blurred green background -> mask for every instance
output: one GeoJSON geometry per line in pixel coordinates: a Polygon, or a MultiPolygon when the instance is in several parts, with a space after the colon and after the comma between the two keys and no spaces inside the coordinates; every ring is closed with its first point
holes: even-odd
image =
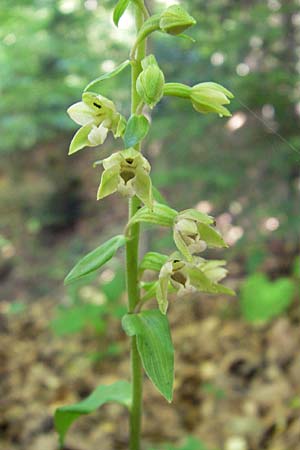
{"type": "MultiPolygon", "coordinates": [[[[67,157],[68,144],[77,126],[66,115],[67,107],[80,99],[82,90],[90,80],[113,68],[126,59],[134,38],[134,23],[131,9],[123,17],[117,30],[111,19],[114,1],[80,0],[1,0],[0,11],[0,91],[1,95],[0,110],[0,312],[3,319],[3,341],[13,334],[16,347],[23,334],[27,339],[26,321],[38,321],[43,317],[42,330],[47,330],[49,342],[63,352],[64,336],[85,351],[85,331],[94,343],[89,354],[89,364],[107,364],[122,360],[122,347],[109,332],[125,311],[122,259],[116,259],[91,285],[77,286],[68,290],[63,288],[62,279],[80,257],[108,238],[122,231],[126,221],[126,204],[117,195],[100,203],[95,202],[100,175],[99,165],[93,169],[93,162],[120,148],[121,143],[107,141],[103,147],[86,149],[71,157],[67,157]],[[103,341],[98,349],[99,335],[103,341]]],[[[189,104],[179,99],[164,98],[153,111],[151,131],[145,143],[145,152],[151,161],[153,181],[174,208],[181,209],[195,207],[216,217],[218,226],[231,248],[216,255],[228,258],[231,277],[228,282],[241,293],[236,301],[221,300],[215,310],[211,298],[209,315],[225,320],[234,320],[237,327],[258,322],[267,328],[259,329],[263,342],[273,317],[288,321],[289,326],[298,323],[297,289],[300,275],[299,261],[300,139],[300,0],[237,1],[231,0],[189,0],[183,4],[197,20],[197,25],[188,32],[197,43],[156,33],[149,42],[149,50],[156,55],[168,81],[179,81],[192,85],[202,81],[214,81],[223,84],[235,94],[229,119],[197,114],[189,104]]],[[[124,73],[104,83],[102,94],[112,98],[124,115],[129,115],[129,73],[124,73]]],[[[141,248],[167,252],[173,249],[169,233],[148,229],[141,248]]],[[[10,426],[21,414],[4,418],[4,444],[9,449],[23,449],[26,441],[34,449],[33,441],[14,438],[10,426]]],[[[147,1],[150,10],[160,11],[173,1],[147,1]]],[[[300,450],[293,441],[286,448],[271,440],[272,450],[300,450]]],[[[212,439],[212,445],[223,450],[224,438],[223,434],[219,442],[212,439]]],[[[37,445],[52,449],[54,444],[37,441],[37,445]]],[[[252,444],[251,449],[270,448],[265,444],[252,444]]],[[[127,448],[116,442],[103,448],[127,448]]],[[[226,450],[247,450],[248,447],[226,447],[226,450]]],[[[195,429],[183,426],[183,433],[188,434],[195,429]]],[[[64,377],[65,370],[60,370],[59,377],[64,377]]],[[[13,354],[8,358],[22,358],[13,354]]],[[[204,436],[214,434],[206,430],[204,436]]]]}

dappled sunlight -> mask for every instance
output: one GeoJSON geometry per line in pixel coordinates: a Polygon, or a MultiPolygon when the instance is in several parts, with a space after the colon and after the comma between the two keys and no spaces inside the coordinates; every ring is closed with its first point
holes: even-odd
{"type": "Polygon", "coordinates": [[[235,112],[232,117],[228,120],[226,124],[226,128],[230,131],[233,132],[237,130],[245,125],[247,120],[247,116],[245,113],[241,112],[235,112]]]}

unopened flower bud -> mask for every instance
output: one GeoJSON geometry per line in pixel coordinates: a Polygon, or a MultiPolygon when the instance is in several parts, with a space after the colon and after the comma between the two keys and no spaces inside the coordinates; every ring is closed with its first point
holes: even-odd
{"type": "Polygon", "coordinates": [[[217,113],[221,116],[230,116],[231,114],[229,110],[225,107],[223,105],[229,104],[231,99],[233,98],[233,94],[228,90],[222,86],[216,83],[210,82],[205,82],[196,85],[192,87],[190,96],[194,109],[199,112],[204,113],[217,113]]]}
{"type": "Polygon", "coordinates": [[[159,102],[163,95],[163,89],[165,80],[164,75],[158,65],[154,56],[150,55],[142,61],[143,70],[140,74],[137,80],[136,87],[138,93],[143,101],[152,108],[159,102]]]}
{"type": "Polygon", "coordinates": [[[195,25],[196,21],[193,17],[188,14],[181,6],[177,5],[172,5],[165,10],[161,15],[159,24],[162,31],[172,35],[176,35],[180,34],[190,27],[195,25]]]}

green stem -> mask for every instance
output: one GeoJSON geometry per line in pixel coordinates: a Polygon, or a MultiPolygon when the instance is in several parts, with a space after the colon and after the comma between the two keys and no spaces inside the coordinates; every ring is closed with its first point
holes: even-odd
{"type": "Polygon", "coordinates": [[[174,96],[184,98],[190,98],[191,88],[192,87],[179,83],[174,82],[172,83],[165,83],[163,93],[166,96],[174,96]]]}
{"type": "MultiPolygon", "coordinates": [[[[132,404],[130,414],[130,450],[140,450],[141,419],[142,413],[142,367],[140,358],[137,347],[136,337],[131,337],[131,366],[132,388],[132,404]]],[[[128,312],[132,314],[140,300],[140,295],[138,275],[138,260],[139,238],[139,223],[132,226],[129,240],[126,245],[126,273],[128,297],[128,312]]],[[[136,90],[136,80],[142,69],[141,62],[145,55],[146,49],[146,41],[144,41],[136,47],[136,57],[132,62],[131,106],[131,112],[136,113],[140,103],[140,98],[136,90]]],[[[137,33],[144,23],[144,17],[143,10],[140,6],[145,3],[141,0],[136,7],[135,17],[137,33]]],[[[129,201],[129,220],[136,212],[140,206],[140,202],[136,196],[129,201]]],[[[140,145],[135,148],[141,150],[140,145]]]]}

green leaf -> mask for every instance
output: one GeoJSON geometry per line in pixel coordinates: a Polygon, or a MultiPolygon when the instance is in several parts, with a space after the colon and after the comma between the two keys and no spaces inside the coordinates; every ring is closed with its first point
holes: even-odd
{"type": "Polygon", "coordinates": [[[153,270],[159,272],[162,266],[167,262],[168,258],[168,256],[155,252],[149,252],[144,255],[144,256],[140,264],[139,269],[140,271],[149,270],[153,270]]]}
{"type": "Polygon", "coordinates": [[[167,205],[167,201],[158,189],[154,186],[152,186],[152,191],[154,200],[158,202],[158,203],[165,204],[167,205]]]}
{"type": "Polygon", "coordinates": [[[141,298],[141,301],[144,302],[148,300],[152,299],[156,297],[157,287],[158,281],[152,281],[150,282],[142,282],[141,281],[140,286],[145,292],[141,298]]]}
{"type": "Polygon", "coordinates": [[[88,136],[93,126],[92,124],[87,124],[79,129],[75,134],[70,144],[68,155],[71,155],[85,147],[90,145],[88,138],[88,136]]]}
{"type": "Polygon", "coordinates": [[[54,423],[56,430],[59,434],[61,448],[63,445],[66,433],[73,422],[79,417],[93,412],[106,403],[111,402],[117,402],[129,408],[131,400],[131,384],[125,381],[120,381],[109,385],[102,385],[96,388],[87,398],[82,401],[72,405],[60,407],[55,411],[54,423]]]}
{"type": "Polygon", "coordinates": [[[228,247],[228,246],[223,239],[219,232],[212,227],[208,225],[203,223],[199,223],[197,227],[201,238],[202,239],[206,242],[208,246],[217,247],[228,247]]]}
{"type": "Polygon", "coordinates": [[[125,132],[124,137],[125,148],[133,147],[144,139],[147,134],[149,130],[149,123],[144,115],[139,115],[133,114],[128,120],[125,132]]]}
{"type": "Polygon", "coordinates": [[[135,314],[128,314],[123,317],[122,322],[122,326],[128,336],[136,336],[138,349],[142,362],[144,368],[148,376],[159,391],[170,403],[172,401],[174,373],[174,351],[170,333],[169,323],[167,317],[163,315],[157,310],[150,310],[135,314]]]}
{"type": "Polygon", "coordinates": [[[102,75],[91,82],[85,87],[84,92],[88,91],[92,91],[97,92],[101,85],[104,80],[114,77],[120,73],[129,65],[130,65],[130,61],[126,60],[113,70],[102,75]]]}
{"type": "Polygon", "coordinates": [[[106,242],[88,254],[77,263],[67,276],[64,283],[66,285],[70,284],[87,275],[97,270],[113,257],[118,249],[125,244],[126,240],[125,236],[121,235],[117,235],[106,242]]]}
{"type": "Polygon", "coordinates": [[[153,209],[151,210],[146,206],[138,210],[136,214],[132,217],[127,226],[128,228],[135,223],[142,222],[146,222],[163,226],[169,227],[173,226],[174,219],[177,215],[177,211],[173,209],[166,205],[158,203],[154,203],[153,209]]]}
{"type": "Polygon", "coordinates": [[[243,284],[241,290],[241,310],[245,319],[251,322],[265,322],[283,313],[290,305],[296,290],[294,282],[287,278],[280,278],[275,281],[269,281],[267,277],[263,274],[257,273],[250,276],[243,284]]]}
{"type": "Polygon", "coordinates": [[[181,211],[178,215],[178,219],[180,218],[184,218],[194,220],[201,223],[206,224],[212,224],[214,223],[214,219],[213,217],[201,212],[194,209],[186,209],[188,210],[181,211]]]}
{"type": "Polygon", "coordinates": [[[117,4],[114,9],[113,14],[113,19],[114,23],[118,28],[118,24],[120,19],[124,13],[128,6],[130,2],[130,0],[119,0],[117,4]]]}

